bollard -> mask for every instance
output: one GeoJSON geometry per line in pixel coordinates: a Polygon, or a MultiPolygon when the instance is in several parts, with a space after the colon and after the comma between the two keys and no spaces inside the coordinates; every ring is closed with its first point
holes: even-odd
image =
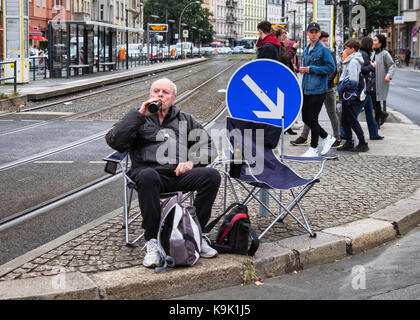
{"type": "Polygon", "coordinates": [[[16,94],[17,90],[17,60],[15,60],[14,63],[14,91],[16,94]]]}

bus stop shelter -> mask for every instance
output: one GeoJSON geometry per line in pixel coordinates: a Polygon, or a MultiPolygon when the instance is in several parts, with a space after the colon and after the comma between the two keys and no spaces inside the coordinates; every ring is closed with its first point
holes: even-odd
{"type": "Polygon", "coordinates": [[[68,77],[72,75],[85,74],[102,71],[115,69],[117,61],[118,49],[124,47],[128,49],[129,38],[134,43],[139,43],[144,30],[125,27],[94,21],[50,21],[48,27],[48,44],[49,68],[51,77],[68,77]]]}

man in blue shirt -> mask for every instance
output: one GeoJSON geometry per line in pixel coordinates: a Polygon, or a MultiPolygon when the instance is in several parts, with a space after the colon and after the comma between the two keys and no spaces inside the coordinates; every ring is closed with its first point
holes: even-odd
{"type": "Polygon", "coordinates": [[[306,34],[310,41],[309,45],[304,49],[303,56],[303,62],[299,72],[303,74],[302,87],[304,96],[303,101],[302,114],[303,122],[311,129],[311,141],[310,148],[302,155],[306,157],[315,157],[320,154],[325,155],[329,150],[336,140],[333,136],[328,134],[320,125],[318,121],[319,114],[323,105],[328,87],[328,75],[334,72],[336,67],[332,56],[328,48],[323,45],[319,40],[321,33],[319,23],[312,22],[308,26],[306,34]],[[322,139],[322,146],[318,151],[318,141],[320,136],[322,139]]]}

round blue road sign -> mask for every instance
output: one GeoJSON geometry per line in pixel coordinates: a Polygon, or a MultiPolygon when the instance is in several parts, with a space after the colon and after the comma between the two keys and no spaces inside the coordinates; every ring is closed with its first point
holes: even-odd
{"type": "Polygon", "coordinates": [[[284,114],[284,125],[285,130],[291,127],[296,120],[300,112],[303,101],[303,95],[301,87],[295,74],[287,67],[283,64],[274,60],[266,59],[258,59],[245,64],[236,71],[231,78],[228,85],[226,97],[226,101],[228,109],[232,117],[247,120],[258,122],[262,122],[278,126],[282,126],[282,115],[284,114]]]}

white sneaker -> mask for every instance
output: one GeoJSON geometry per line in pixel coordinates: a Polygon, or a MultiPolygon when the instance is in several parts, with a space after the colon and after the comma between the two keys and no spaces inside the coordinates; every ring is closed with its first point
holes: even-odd
{"type": "Polygon", "coordinates": [[[209,245],[209,240],[207,236],[205,235],[202,236],[202,240],[200,256],[204,258],[212,258],[216,256],[217,256],[218,252],[209,245]]]}
{"type": "Polygon", "coordinates": [[[161,266],[163,263],[161,256],[159,252],[157,241],[156,239],[150,239],[150,240],[146,242],[146,246],[147,252],[145,256],[143,261],[143,265],[148,268],[157,267],[157,266],[161,266]]]}
{"type": "Polygon", "coordinates": [[[322,140],[323,147],[321,153],[319,154],[324,155],[329,151],[331,147],[334,143],[337,140],[331,135],[328,136],[328,137],[322,140]]]}
{"type": "Polygon", "coordinates": [[[318,157],[319,155],[318,150],[319,149],[310,147],[302,156],[303,157],[318,157]]]}

